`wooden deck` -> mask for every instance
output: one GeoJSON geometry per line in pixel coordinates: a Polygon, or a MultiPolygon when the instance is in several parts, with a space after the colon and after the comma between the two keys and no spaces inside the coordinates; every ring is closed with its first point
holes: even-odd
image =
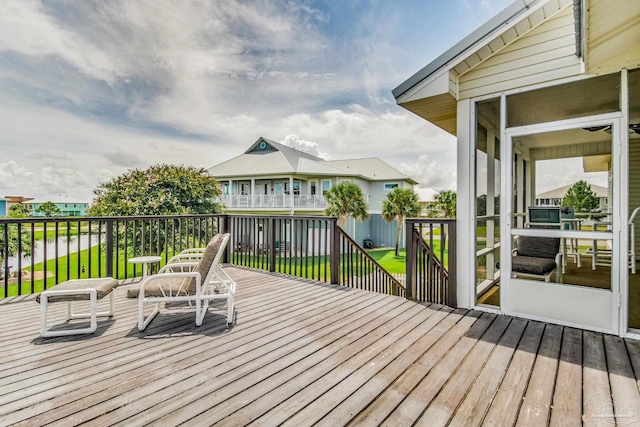
{"type": "MultiPolygon", "coordinates": [[[[222,312],[209,312],[202,327],[194,327],[194,312],[183,306],[162,311],[143,334],[136,330],[137,301],[125,299],[126,285],[116,289],[116,318],[99,322],[99,329],[94,335],[46,339],[39,338],[39,308],[32,297],[0,302],[0,425],[146,425],[314,425],[471,425],[619,425],[640,424],[640,343],[602,334],[480,312],[425,305],[390,296],[228,267],[238,284],[236,325],[227,331],[222,312]]],[[[53,318],[63,319],[64,303],[52,306],[53,318]]]]}

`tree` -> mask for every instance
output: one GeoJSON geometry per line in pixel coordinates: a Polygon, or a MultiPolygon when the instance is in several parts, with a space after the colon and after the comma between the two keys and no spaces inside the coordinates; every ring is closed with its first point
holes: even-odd
{"type": "MultiPolygon", "coordinates": [[[[216,179],[203,168],[159,164],[144,170],[133,169],[100,185],[94,190],[95,198],[87,213],[92,216],[125,216],[215,214],[223,211],[223,206],[215,201],[221,192],[216,179]]],[[[125,231],[118,229],[119,243],[122,247],[129,241],[145,242],[145,236],[155,236],[148,239],[149,245],[148,250],[153,254],[160,254],[167,238],[173,238],[167,234],[175,232],[166,230],[158,221],[150,221],[145,225],[129,227],[125,231]]],[[[188,233],[179,235],[184,242],[189,242],[189,235],[206,235],[206,222],[192,220],[192,227],[186,227],[188,233]]],[[[174,220],[171,231],[186,225],[184,221],[174,220]]],[[[142,256],[144,249],[143,244],[136,247],[142,256]]]]}
{"type": "Polygon", "coordinates": [[[360,187],[353,183],[346,181],[333,187],[324,194],[329,207],[325,208],[325,215],[338,217],[338,225],[342,228],[351,215],[357,220],[361,221],[369,217],[368,210],[369,207],[365,200],[364,195],[360,187]]]}
{"type": "Polygon", "coordinates": [[[396,188],[387,194],[387,198],[382,203],[382,210],[381,215],[388,223],[394,219],[397,221],[397,234],[395,250],[395,255],[399,256],[401,234],[404,218],[409,217],[414,217],[418,215],[420,211],[420,207],[417,194],[412,189],[406,188],[396,188]]]}
{"type": "Polygon", "coordinates": [[[206,172],[205,168],[159,164],[144,170],[133,169],[100,185],[94,190],[95,198],[87,213],[93,216],[126,216],[149,215],[194,214],[207,214],[218,213],[222,211],[222,206],[214,200],[221,194],[217,180],[206,172]]]}
{"type": "Polygon", "coordinates": [[[586,181],[580,180],[570,187],[562,200],[562,206],[573,207],[575,212],[591,212],[595,210],[599,207],[599,202],[598,198],[592,190],[590,185],[586,181]]]}
{"type": "Polygon", "coordinates": [[[55,203],[51,202],[52,201],[48,201],[46,202],[41,204],[36,210],[36,212],[42,213],[44,216],[48,217],[57,216],[61,214],[62,212],[55,203]]]}
{"type": "Polygon", "coordinates": [[[9,212],[8,217],[13,218],[25,218],[29,215],[29,211],[26,206],[25,207],[22,203],[18,203],[13,205],[9,208],[9,212]]]}
{"type": "Polygon", "coordinates": [[[445,191],[441,191],[436,194],[434,202],[429,207],[427,211],[427,216],[433,218],[456,218],[457,193],[453,191],[447,190],[445,191]]]}

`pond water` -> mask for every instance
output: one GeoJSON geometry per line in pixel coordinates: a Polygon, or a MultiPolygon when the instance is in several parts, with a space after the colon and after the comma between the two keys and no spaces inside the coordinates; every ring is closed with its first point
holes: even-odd
{"type": "MultiPolygon", "coordinates": [[[[90,239],[88,234],[82,234],[79,236],[73,236],[69,237],[69,249],[67,253],[67,236],[62,236],[57,239],[58,253],[59,257],[78,252],[78,241],[80,246],[80,250],[86,249],[90,246],[92,247],[98,245],[98,235],[93,234],[90,239]]],[[[32,256],[33,256],[34,265],[44,261],[45,247],[48,260],[54,259],[55,255],[56,239],[47,239],[47,241],[41,240],[36,241],[32,256]]],[[[8,258],[9,271],[12,272],[18,270],[18,256],[13,256],[8,258]]],[[[31,264],[31,257],[26,257],[22,256],[22,268],[28,268],[31,264]]],[[[4,269],[4,259],[0,268],[4,269]]]]}

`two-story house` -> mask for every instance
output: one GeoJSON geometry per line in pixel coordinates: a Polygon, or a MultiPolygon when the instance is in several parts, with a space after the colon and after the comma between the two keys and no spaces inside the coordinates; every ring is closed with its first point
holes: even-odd
{"type": "Polygon", "coordinates": [[[381,218],[381,205],[388,192],[394,188],[412,188],[417,182],[381,160],[377,158],[338,160],[329,161],[282,144],[264,138],[260,138],[241,155],[212,167],[208,170],[220,183],[222,192],[221,201],[231,214],[279,214],[302,215],[322,215],[327,205],[324,195],[331,187],[344,181],[356,183],[362,189],[370,208],[370,218],[360,223],[352,219],[345,227],[347,232],[361,244],[363,239],[371,238],[376,246],[391,246],[395,244],[396,222],[388,223],[381,218]]]}
{"type": "Polygon", "coordinates": [[[53,202],[60,211],[61,212],[55,216],[69,217],[74,216],[86,216],[86,212],[89,206],[88,202],[77,199],[75,199],[65,196],[58,195],[49,198],[35,199],[25,201],[23,204],[28,208],[30,216],[38,217],[46,215],[38,211],[41,205],[47,202],[53,202]]]}

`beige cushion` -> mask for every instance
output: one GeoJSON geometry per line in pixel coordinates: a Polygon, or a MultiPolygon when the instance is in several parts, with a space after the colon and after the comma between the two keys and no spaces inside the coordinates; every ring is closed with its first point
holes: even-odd
{"type": "MultiPolygon", "coordinates": [[[[221,246],[224,236],[225,235],[219,233],[214,236],[208,244],[198,264],[194,270],[195,271],[200,273],[201,281],[204,281],[221,246]]],[[[196,279],[191,277],[190,282],[187,286],[188,292],[195,294],[196,292],[196,279]]]]}
{"type": "MultiPolygon", "coordinates": [[[[196,295],[196,280],[194,276],[186,279],[178,278],[171,278],[152,280],[145,288],[145,296],[163,297],[162,290],[164,290],[166,296],[170,295],[169,290],[172,291],[171,295],[175,296],[179,289],[181,295],[196,295]]],[[[205,280],[206,276],[209,271],[222,243],[224,236],[223,234],[217,234],[211,239],[197,265],[193,271],[200,273],[201,283],[205,280]]],[[[127,294],[127,298],[137,298],[140,292],[139,285],[128,289],[127,294]]]]}
{"type": "MultiPolygon", "coordinates": [[[[145,288],[145,297],[181,296],[192,295],[184,285],[185,279],[177,277],[161,278],[162,275],[158,275],[156,280],[149,281],[145,288]]],[[[140,291],[140,284],[132,287],[127,290],[127,298],[138,298],[140,291]]]]}
{"type": "MultiPolygon", "coordinates": [[[[110,277],[106,278],[88,279],[78,279],[62,282],[47,290],[49,291],[68,290],[95,289],[97,293],[97,298],[100,299],[107,295],[118,285],[118,281],[110,277]]],[[[90,294],[78,294],[76,295],[48,295],[48,302],[76,301],[81,300],[90,300],[90,294]]],[[[36,301],[39,303],[41,299],[41,295],[39,293],[36,297],[36,301]]]]}

